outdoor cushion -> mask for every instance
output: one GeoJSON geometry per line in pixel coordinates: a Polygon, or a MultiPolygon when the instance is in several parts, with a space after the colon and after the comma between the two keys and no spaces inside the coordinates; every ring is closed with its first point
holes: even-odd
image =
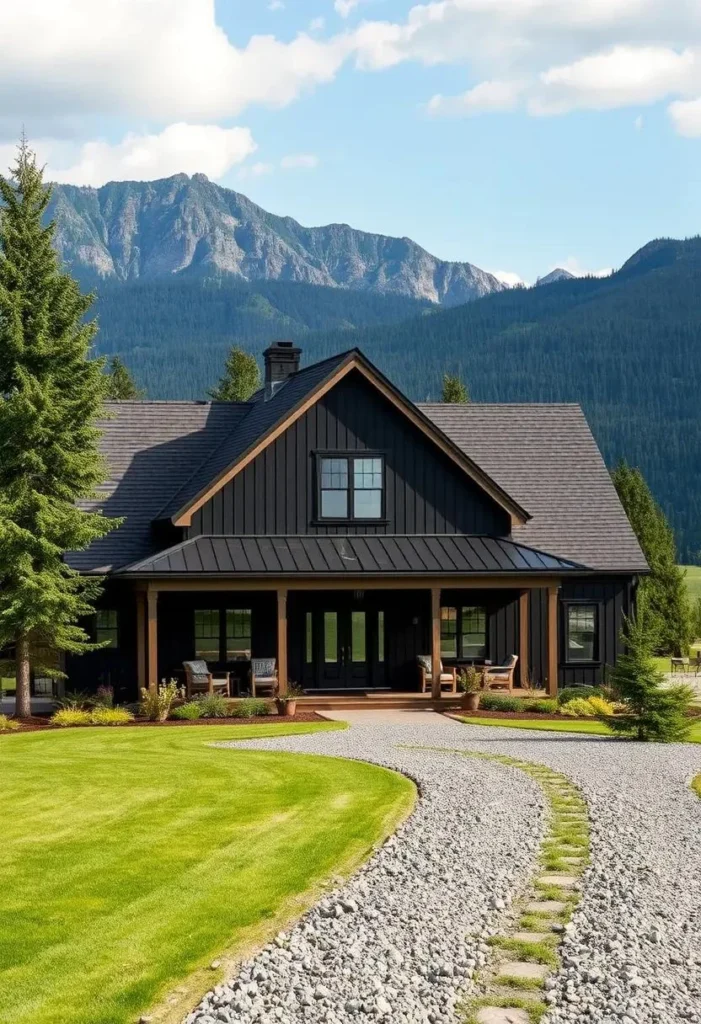
{"type": "MultiPolygon", "coordinates": [[[[432,667],[432,659],[430,655],[417,655],[417,663],[428,673],[431,674],[433,670],[432,667]]],[[[445,669],[441,660],[440,665],[441,674],[445,669]]],[[[452,674],[448,673],[447,678],[452,678],[452,674]]]]}
{"type": "Polygon", "coordinates": [[[268,658],[266,659],[253,659],[251,663],[253,673],[258,681],[274,681],[276,665],[276,658],[268,658]]]}
{"type": "Polygon", "coordinates": [[[210,673],[206,661],[202,660],[184,661],[183,663],[184,668],[191,673],[192,678],[207,678],[210,673]]]}

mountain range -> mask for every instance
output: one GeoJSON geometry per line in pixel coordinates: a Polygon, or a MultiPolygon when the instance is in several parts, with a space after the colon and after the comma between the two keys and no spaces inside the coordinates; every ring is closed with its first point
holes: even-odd
{"type": "Polygon", "coordinates": [[[203,174],[179,175],[151,182],[111,182],[100,188],[54,185],[49,213],[56,221],[55,245],[66,265],[83,280],[130,282],[139,279],[158,279],[174,275],[227,276],[242,282],[284,281],[425,300],[450,307],[505,289],[496,277],[468,263],[438,260],[409,238],[395,238],[356,230],[343,223],[307,228],[291,218],[270,214],[241,194],[213,183],[203,174]]]}

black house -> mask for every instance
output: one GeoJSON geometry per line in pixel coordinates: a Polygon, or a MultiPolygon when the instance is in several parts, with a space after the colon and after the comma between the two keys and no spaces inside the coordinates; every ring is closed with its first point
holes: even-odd
{"type": "Polygon", "coordinates": [[[265,351],[265,386],[248,402],[110,402],[102,442],[111,475],[93,506],[126,520],[120,528],[68,560],[78,570],[109,577],[93,626],[95,637],[110,646],[67,662],[69,685],[80,690],[111,683],[119,699],[134,699],[139,687],[182,675],[182,661],[202,657],[213,669],[238,672],[238,693],[246,689],[246,659],[276,657],[281,689],[292,679],[310,693],[418,689],[417,656],[429,655],[435,696],[439,695],[439,663],[501,663],[518,654],[516,681],[556,691],[558,684],[597,682],[618,657],[622,618],[633,606],[637,577],[648,568],[579,406],[413,404],[356,349],[300,369],[300,349],[280,341],[265,351]]]}

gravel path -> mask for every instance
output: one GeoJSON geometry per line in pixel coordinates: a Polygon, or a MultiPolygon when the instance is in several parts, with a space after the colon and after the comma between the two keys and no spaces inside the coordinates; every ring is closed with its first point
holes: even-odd
{"type": "Polygon", "coordinates": [[[244,964],[240,976],[209,994],[187,1019],[188,1023],[302,1021],[336,1023],[382,1019],[400,1024],[455,1022],[455,1001],[487,954],[484,938],[498,930],[501,917],[532,875],[533,859],[542,834],[544,799],[535,783],[518,770],[449,753],[401,749],[402,743],[504,754],[549,765],[580,785],[590,805],[593,865],[584,877],[582,900],[563,944],[563,967],[550,981],[548,1022],[586,1022],[590,1024],[677,1024],[682,1021],[701,1022],[701,801],[688,790],[690,777],[701,770],[701,746],[658,746],[616,742],[593,737],[464,726],[429,713],[355,712],[342,715],[353,724],[348,731],[260,741],[249,746],[359,758],[402,770],[418,781],[423,795],[413,815],[353,879],[314,908],[291,932],[244,964]]]}

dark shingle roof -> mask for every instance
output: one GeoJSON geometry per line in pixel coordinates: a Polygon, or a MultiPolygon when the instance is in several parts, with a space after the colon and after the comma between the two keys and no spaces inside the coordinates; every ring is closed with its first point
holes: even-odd
{"type": "Polygon", "coordinates": [[[234,403],[125,401],[105,403],[108,418],[99,424],[103,431],[101,446],[109,468],[109,477],[99,490],[95,501],[80,503],[83,508],[101,508],[108,517],[125,517],[124,524],[83,551],[70,553],[67,558],[70,565],[83,572],[109,571],[164,547],[154,542],[151,525],[166,501],[234,428],[250,410],[247,403],[234,403]]]}
{"type": "Polygon", "coordinates": [[[634,572],[647,570],[646,561],[616,493],[610,477],[581,408],[572,404],[471,404],[467,405],[426,403],[418,407],[511,495],[528,510],[532,518],[525,525],[513,527],[513,537],[520,543],[537,547],[600,570],[634,572]]]}
{"type": "Polygon", "coordinates": [[[347,574],[405,576],[431,574],[459,575],[470,574],[484,575],[535,574],[555,570],[559,573],[582,570],[582,566],[507,540],[490,537],[456,535],[292,536],[271,535],[267,536],[200,536],[128,567],[123,572],[130,575],[210,575],[215,574],[257,577],[268,575],[322,576],[347,574]]]}

